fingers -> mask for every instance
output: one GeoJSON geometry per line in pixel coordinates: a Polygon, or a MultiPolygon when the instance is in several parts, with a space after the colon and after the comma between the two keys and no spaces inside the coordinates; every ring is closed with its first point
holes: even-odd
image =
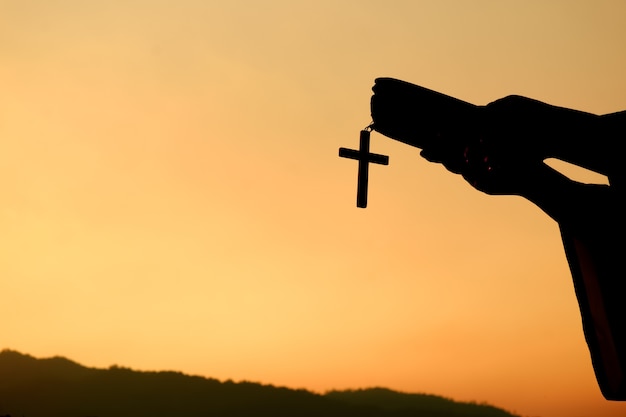
{"type": "Polygon", "coordinates": [[[443,164],[445,168],[454,173],[459,174],[473,187],[488,194],[515,194],[515,183],[509,178],[508,169],[502,169],[497,155],[492,154],[493,150],[482,137],[468,141],[462,145],[453,148],[432,146],[422,150],[420,155],[429,161],[443,164]]]}
{"type": "Polygon", "coordinates": [[[464,147],[463,154],[464,163],[466,172],[470,174],[475,173],[479,175],[487,174],[492,172],[495,166],[495,162],[494,158],[490,153],[484,141],[484,139],[480,138],[476,142],[469,144],[464,147]]]}
{"type": "Polygon", "coordinates": [[[374,94],[371,98],[371,112],[374,130],[386,136],[414,146],[421,147],[422,142],[418,142],[418,138],[424,135],[420,131],[423,125],[420,119],[420,113],[415,109],[416,103],[419,103],[419,97],[415,97],[412,89],[409,84],[398,80],[387,78],[378,78],[373,88],[374,94]]]}
{"type": "Polygon", "coordinates": [[[467,164],[465,156],[465,150],[466,146],[460,143],[455,143],[451,145],[444,139],[440,138],[440,140],[434,142],[420,152],[420,156],[421,156],[430,162],[443,164],[446,169],[456,174],[460,174],[464,172],[467,164]]]}
{"type": "Polygon", "coordinates": [[[461,174],[465,180],[471,184],[475,188],[488,193],[495,193],[494,184],[499,183],[502,178],[498,178],[495,171],[495,160],[489,153],[483,139],[478,139],[475,143],[469,144],[464,148],[463,155],[463,159],[464,165],[461,174]]]}
{"type": "Polygon", "coordinates": [[[444,158],[441,154],[434,150],[430,149],[424,149],[420,152],[420,156],[421,156],[430,162],[437,163],[442,163],[444,158]]]}
{"type": "Polygon", "coordinates": [[[503,149],[487,140],[482,138],[468,144],[464,150],[464,165],[461,174],[465,180],[478,190],[493,195],[524,195],[540,175],[536,174],[541,171],[542,160],[529,157],[523,153],[511,153],[508,148],[503,149]]]}

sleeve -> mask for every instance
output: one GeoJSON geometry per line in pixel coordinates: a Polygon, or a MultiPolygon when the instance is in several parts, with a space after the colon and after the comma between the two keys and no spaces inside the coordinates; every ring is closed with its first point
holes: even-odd
{"type": "Polygon", "coordinates": [[[580,309],[584,334],[589,349],[594,370],[601,392],[607,400],[626,400],[626,303],[624,290],[626,267],[624,252],[626,248],[623,221],[616,225],[615,221],[587,229],[571,228],[560,226],[565,252],[571,271],[574,286],[580,309]]]}

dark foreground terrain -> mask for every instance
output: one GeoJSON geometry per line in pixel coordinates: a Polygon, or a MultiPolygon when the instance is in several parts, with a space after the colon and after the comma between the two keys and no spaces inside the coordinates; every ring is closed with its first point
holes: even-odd
{"type": "Polygon", "coordinates": [[[490,405],[458,402],[434,395],[401,393],[381,388],[329,392],[323,395],[310,392],[248,382],[223,382],[213,379],[187,375],[177,372],[141,372],[115,366],[105,369],[88,368],[61,357],[39,359],[10,350],[0,351],[0,416],[29,417],[156,417],[164,416],[183,417],[217,416],[221,417],[256,416],[385,417],[510,417],[514,415],[490,405]]]}

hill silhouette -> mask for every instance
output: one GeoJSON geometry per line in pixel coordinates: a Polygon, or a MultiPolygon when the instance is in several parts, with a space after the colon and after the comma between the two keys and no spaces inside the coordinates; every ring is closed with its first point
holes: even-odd
{"type": "Polygon", "coordinates": [[[323,395],[306,391],[248,382],[219,381],[215,379],[188,375],[171,371],[153,372],[137,371],[117,366],[106,369],[88,368],[62,357],[39,359],[11,350],[3,350],[0,354],[0,416],[27,417],[104,417],[210,416],[231,417],[247,416],[402,417],[516,417],[512,414],[487,404],[463,403],[433,395],[400,393],[381,388],[329,392],[323,395]]]}

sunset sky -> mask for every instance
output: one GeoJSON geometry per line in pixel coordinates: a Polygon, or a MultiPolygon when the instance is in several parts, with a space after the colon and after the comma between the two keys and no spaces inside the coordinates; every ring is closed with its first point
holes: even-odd
{"type": "Polygon", "coordinates": [[[0,346],[40,357],[62,355],[87,366],[106,367],[115,364],[141,370],[175,370],[222,379],[245,380],[317,391],[377,386],[489,403],[528,417],[626,416],[626,403],[604,401],[595,380],[572,283],[556,223],[521,197],[483,195],[440,166],[420,158],[419,150],[373,133],[371,150],[390,156],[390,166],[371,166],[369,208],[355,208],[357,162],[337,157],[338,147],[357,147],[359,131],[370,122],[369,101],[375,77],[396,77],[481,105],[509,94],[520,94],[553,104],[600,114],[626,109],[626,2],[617,0],[443,1],[290,0],[238,1],[180,0],[0,0],[0,293],[1,299],[0,346]]]}

